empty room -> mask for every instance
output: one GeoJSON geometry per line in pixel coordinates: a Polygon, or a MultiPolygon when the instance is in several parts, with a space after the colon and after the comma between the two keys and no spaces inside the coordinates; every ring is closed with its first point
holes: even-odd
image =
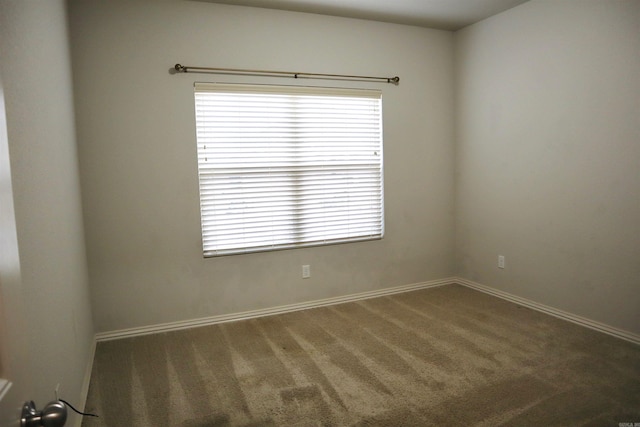
{"type": "Polygon", "coordinates": [[[640,1],[634,0],[219,0],[0,0],[0,426],[211,426],[640,426],[640,1]]]}

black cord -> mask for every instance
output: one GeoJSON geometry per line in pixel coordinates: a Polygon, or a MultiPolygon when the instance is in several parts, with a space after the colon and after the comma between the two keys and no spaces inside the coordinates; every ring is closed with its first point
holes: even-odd
{"type": "Polygon", "coordinates": [[[79,411],[75,408],[68,402],[62,399],[59,399],[59,400],[68,406],[74,411],[79,414],[83,416],[87,416],[98,417],[100,416],[94,414],[88,413],[84,413],[79,411]]]}

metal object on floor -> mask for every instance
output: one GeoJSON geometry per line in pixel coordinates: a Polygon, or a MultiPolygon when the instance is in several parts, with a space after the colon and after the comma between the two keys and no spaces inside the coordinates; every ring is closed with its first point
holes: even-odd
{"type": "Polygon", "coordinates": [[[37,411],[34,401],[28,401],[23,406],[20,427],[62,427],[65,425],[67,418],[67,409],[65,404],[60,401],[54,401],[50,402],[44,407],[42,411],[37,411]]]}

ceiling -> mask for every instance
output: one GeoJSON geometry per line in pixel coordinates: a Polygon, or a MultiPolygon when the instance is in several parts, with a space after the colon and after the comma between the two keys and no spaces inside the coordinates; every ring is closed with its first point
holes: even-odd
{"type": "Polygon", "coordinates": [[[529,0],[203,0],[211,2],[313,13],[374,20],[449,30],[457,30],[523,3],[529,0]]]}

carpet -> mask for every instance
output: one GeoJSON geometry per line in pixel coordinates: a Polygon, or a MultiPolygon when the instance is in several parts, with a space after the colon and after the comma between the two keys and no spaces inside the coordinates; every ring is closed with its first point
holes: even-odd
{"type": "Polygon", "coordinates": [[[100,418],[84,417],[83,426],[197,427],[238,426],[617,426],[621,423],[640,423],[640,346],[454,284],[439,287],[331,306],[260,318],[98,343],[85,411],[98,414],[100,418]]]}

